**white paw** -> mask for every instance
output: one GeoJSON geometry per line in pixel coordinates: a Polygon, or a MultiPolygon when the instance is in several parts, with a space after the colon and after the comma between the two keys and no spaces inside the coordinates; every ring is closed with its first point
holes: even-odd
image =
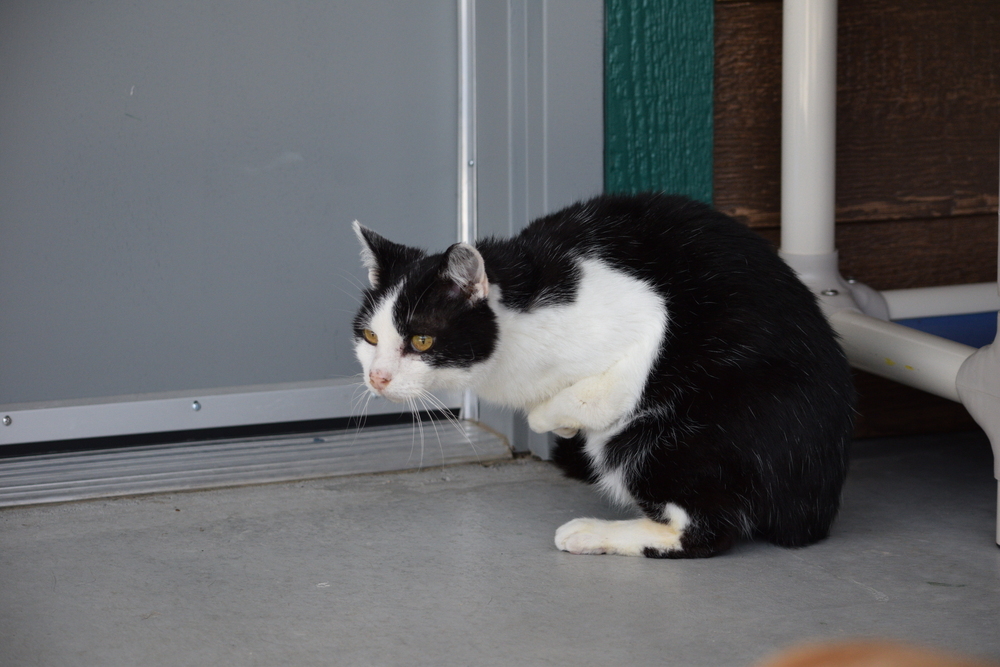
{"type": "Polygon", "coordinates": [[[611,428],[626,416],[634,402],[635,397],[603,376],[585,378],[561,391],[533,408],[528,415],[529,428],[538,433],[553,432],[563,437],[570,437],[580,430],[595,431],[603,431],[611,428]]]}
{"type": "Polygon", "coordinates": [[[671,526],[644,518],[620,521],[608,521],[590,518],[579,518],[568,522],[556,530],[555,544],[561,550],[576,554],[613,554],[633,556],[643,555],[645,549],[649,548],[663,552],[681,549],[680,540],[682,532],[671,526]]]}
{"type": "Polygon", "coordinates": [[[562,437],[572,437],[582,428],[581,424],[567,417],[556,415],[552,409],[552,400],[541,403],[528,413],[528,425],[533,432],[540,433],[553,432],[562,437]]]}
{"type": "Polygon", "coordinates": [[[607,522],[598,519],[586,518],[579,518],[570,521],[559,527],[555,534],[555,545],[561,550],[576,554],[607,554],[609,546],[607,538],[602,529],[607,522]]]}

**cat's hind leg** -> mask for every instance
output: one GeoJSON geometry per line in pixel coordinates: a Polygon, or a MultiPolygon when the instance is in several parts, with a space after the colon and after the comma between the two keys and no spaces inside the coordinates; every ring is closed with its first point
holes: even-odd
{"type": "Polygon", "coordinates": [[[713,556],[728,550],[741,536],[741,528],[736,525],[708,525],[693,521],[683,509],[669,502],[663,512],[663,518],[654,519],[647,517],[629,520],[604,520],[589,518],[573,519],[556,530],[555,544],[561,550],[576,554],[613,554],[631,556],[645,556],[651,558],[699,558],[713,556]]]}
{"type": "Polygon", "coordinates": [[[680,550],[682,532],[669,524],[657,522],[644,517],[638,519],[613,521],[588,518],[576,518],[557,529],[555,536],[555,544],[561,550],[576,554],[613,554],[631,556],[662,554],[680,550]]]}
{"type": "Polygon", "coordinates": [[[576,554],[612,554],[630,556],[644,556],[654,558],[683,558],[711,554],[689,553],[684,549],[691,533],[698,532],[686,510],[673,503],[667,503],[654,510],[650,505],[645,508],[647,516],[629,520],[603,520],[591,518],[574,519],[561,526],[555,533],[555,544],[559,549],[576,554]]]}

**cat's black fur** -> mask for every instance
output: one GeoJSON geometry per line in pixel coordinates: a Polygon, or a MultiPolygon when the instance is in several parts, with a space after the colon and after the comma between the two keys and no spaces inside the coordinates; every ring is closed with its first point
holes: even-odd
{"type": "MultiPolygon", "coordinates": [[[[665,503],[680,505],[692,519],[678,550],[646,549],[649,557],[703,557],[723,552],[742,536],[755,535],[782,546],[801,547],[825,538],[837,512],[846,471],[855,393],[846,359],[813,295],[759,235],[712,208],[685,198],[650,194],[635,196],[602,196],[536,220],[512,239],[486,239],[477,243],[490,283],[499,286],[504,307],[522,312],[573,301],[580,275],[575,258],[592,256],[653,286],[666,304],[670,324],[631,421],[604,445],[606,465],[629,460],[626,484],[633,499],[649,518],[662,522],[665,503]]],[[[428,361],[435,366],[470,366],[491,353],[497,333],[495,316],[485,300],[474,305],[457,304],[445,296],[428,297],[442,289],[439,268],[448,255],[426,255],[390,244],[380,265],[383,281],[368,292],[366,304],[374,304],[402,277],[407,277],[393,315],[400,332],[429,332],[440,339],[428,361]]],[[[584,449],[585,433],[557,440],[552,459],[571,477],[594,483],[598,474],[584,449]]],[[[364,306],[356,322],[359,331],[369,313],[364,306]]],[[[384,243],[374,235],[368,243],[384,243]]]]}

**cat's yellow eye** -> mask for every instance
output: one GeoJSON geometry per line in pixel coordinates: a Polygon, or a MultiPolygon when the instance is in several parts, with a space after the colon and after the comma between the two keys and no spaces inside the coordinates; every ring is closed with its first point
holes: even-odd
{"type": "Polygon", "coordinates": [[[431,348],[434,343],[434,339],[432,336],[424,335],[414,335],[411,339],[411,344],[416,351],[425,352],[431,348]]]}
{"type": "Polygon", "coordinates": [[[371,329],[365,329],[361,332],[365,341],[372,345],[378,345],[378,337],[371,329]]]}

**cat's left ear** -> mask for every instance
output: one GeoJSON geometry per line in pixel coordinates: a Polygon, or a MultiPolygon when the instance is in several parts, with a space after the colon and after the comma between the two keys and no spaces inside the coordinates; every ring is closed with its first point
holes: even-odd
{"type": "Polygon", "coordinates": [[[379,279],[379,260],[376,254],[376,250],[379,246],[388,243],[387,240],[361,224],[356,220],[352,223],[352,227],[358,239],[361,246],[361,256],[362,264],[368,271],[368,276],[370,284],[374,288],[378,287],[379,279]]]}
{"type": "Polygon", "coordinates": [[[373,288],[377,288],[395,272],[424,256],[423,251],[392,242],[354,220],[353,227],[361,246],[361,258],[363,266],[368,270],[369,282],[373,288]]]}
{"type": "Polygon", "coordinates": [[[489,292],[489,284],[486,274],[484,261],[482,256],[476,248],[466,243],[455,243],[446,251],[440,276],[456,285],[458,293],[464,294],[469,300],[475,302],[486,298],[489,292]]]}

